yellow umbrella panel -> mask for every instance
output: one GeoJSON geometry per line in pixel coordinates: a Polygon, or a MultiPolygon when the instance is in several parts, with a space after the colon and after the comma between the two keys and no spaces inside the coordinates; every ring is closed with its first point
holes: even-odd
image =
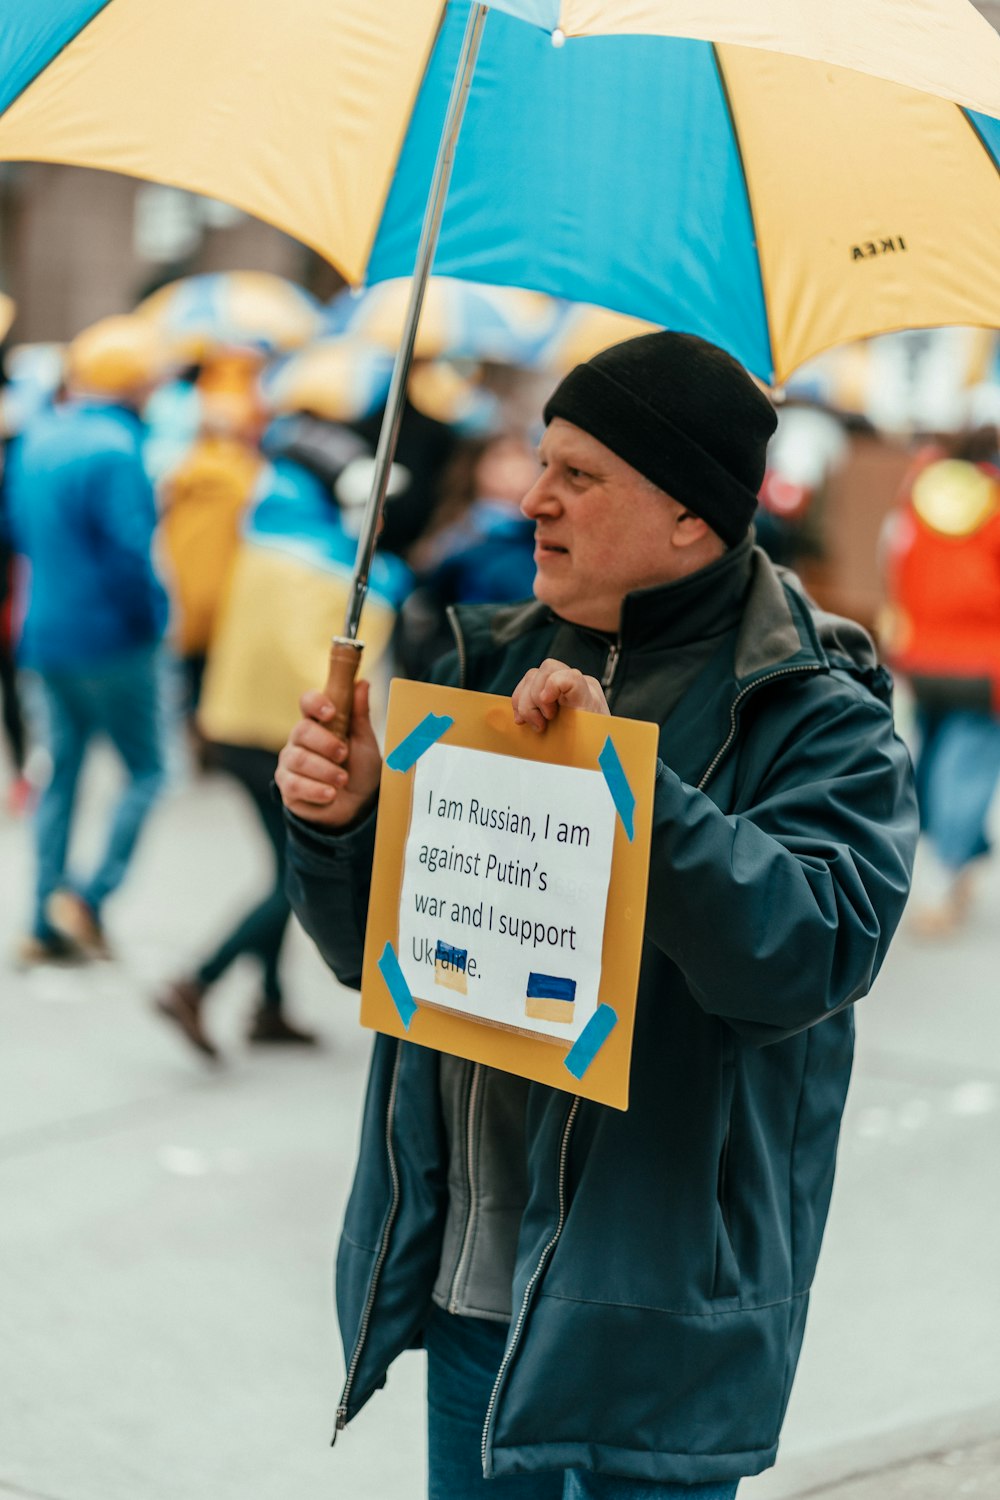
{"type": "Polygon", "coordinates": [[[917,325],[1000,324],[1000,255],[996,252],[1000,219],[1000,174],[966,114],[944,99],[843,69],[821,68],[806,61],[745,48],[720,47],[718,58],[743,156],[748,194],[758,235],[758,251],[776,371],[780,379],[817,352],[846,341],[917,325]],[[914,191],[915,163],[927,190],[914,191]],[[772,103],[778,93],[784,104],[779,112],[772,103]]]}

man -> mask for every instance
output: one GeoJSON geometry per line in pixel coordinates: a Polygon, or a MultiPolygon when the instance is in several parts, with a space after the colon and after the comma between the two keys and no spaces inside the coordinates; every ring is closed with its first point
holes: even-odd
{"type": "MultiPolygon", "coordinates": [[[[888,680],[860,628],[823,615],[755,549],[749,529],[775,414],[744,371],[725,354],[693,336],[658,333],[617,345],[569,373],[546,406],[541,475],[522,503],[537,529],[535,603],[457,613],[458,652],[437,675],[467,688],[511,694],[516,718],[531,734],[571,708],[650,719],[662,725],[629,1109],[626,1114],[381,1036],[376,1041],[357,1175],[338,1257],[338,1303],[349,1368],[337,1426],[356,1414],[400,1351],[422,1340],[427,1348],[432,1500],[498,1496],[731,1500],[739,1480],[772,1464],[799,1348],[829,1195],[852,1050],[852,1003],[872,984],[906,900],[918,827],[907,754],[893,732],[888,680]]],[[[330,733],[325,695],[307,693],[276,777],[288,813],[292,904],[343,982],[359,983],[380,758],[360,684],[349,746],[330,733]]]]}
{"type": "Polygon", "coordinates": [[[36,891],[31,929],[18,954],[24,964],[109,956],[102,915],[105,901],[123,882],[138,835],[165,777],[158,702],[157,648],[167,620],[167,597],[154,572],[149,552],[156,518],[153,493],[142,464],[140,408],[167,366],[157,332],[138,317],[104,319],[78,336],[67,353],[66,400],[35,418],[23,432],[10,467],[7,492],[14,546],[26,564],[26,601],[20,660],[37,674],[53,771],[36,809],[36,891]],[[67,865],[77,786],[88,744],[101,734],[110,740],[125,766],[128,780],[116,805],[99,862],[86,878],[71,879],[67,865]]]}

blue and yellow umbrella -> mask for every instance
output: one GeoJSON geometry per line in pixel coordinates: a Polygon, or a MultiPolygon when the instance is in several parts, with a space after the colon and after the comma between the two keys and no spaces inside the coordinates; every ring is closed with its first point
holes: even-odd
{"type": "MultiPolygon", "coordinates": [[[[966,0],[838,0],[698,0],[497,0],[486,20],[434,264],[439,274],[544,291],[708,336],[728,348],[761,377],[772,382],[832,344],[894,328],[940,324],[1000,325],[1000,39],[966,0]]],[[[320,249],[354,284],[410,274],[441,124],[470,8],[464,0],[285,0],[170,0],[1,0],[0,17],[0,158],[71,162],[135,174],[223,198],[320,249]]]]}
{"type": "MultiPolygon", "coordinates": [[[[413,352],[417,359],[470,359],[516,365],[533,365],[546,341],[552,336],[561,319],[561,305],[548,296],[507,286],[494,286],[435,275],[427,284],[413,352]]],[[[335,298],[328,308],[329,327],[335,333],[348,333],[390,353],[395,351],[401,341],[410,291],[410,277],[383,281],[359,293],[347,291],[335,298]]]]}
{"type": "Polygon", "coordinates": [[[283,359],[275,362],[263,373],[261,385],[264,404],[271,413],[306,412],[329,422],[350,423],[368,417],[383,406],[388,393],[392,369],[392,356],[383,350],[349,337],[328,337],[320,339],[283,359]]]}
{"type": "MultiPolygon", "coordinates": [[[[277,415],[302,411],[332,423],[349,424],[368,418],[386,405],[392,370],[392,356],[384,349],[349,335],[323,338],[271,364],[261,375],[261,397],[268,412],[277,415]]],[[[498,420],[498,403],[467,368],[459,368],[446,359],[419,359],[410,372],[406,393],[411,404],[426,415],[466,434],[477,434],[490,430],[498,420]]]]}
{"type": "Polygon", "coordinates": [[[577,364],[588,360],[601,351],[617,343],[655,330],[659,325],[587,304],[566,303],[561,305],[552,330],[537,351],[533,362],[536,368],[558,375],[565,374],[577,364]]]}
{"type": "Polygon", "coordinates": [[[301,347],[321,331],[323,324],[322,305],[305,290],[284,277],[261,271],[232,271],[189,276],[168,283],[146,298],[135,311],[156,323],[182,353],[197,361],[222,348],[249,348],[264,354],[277,354],[301,347]]]}

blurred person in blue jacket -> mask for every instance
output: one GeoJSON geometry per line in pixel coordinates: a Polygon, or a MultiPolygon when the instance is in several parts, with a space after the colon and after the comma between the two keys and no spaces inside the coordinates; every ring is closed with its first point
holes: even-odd
{"type": "Polygon", "coordinates": [[[158,688],[158,649],[168,615],[167,597],[150,560],[155,518],[154,494],[142,462],[143,427],[137,412],[166,371],[167,355],[154,328],[131,316],[104,319],[79,335],[68,350],[64,398],[29,422],[11,457],[6,492],[13,545],[22,561],[23,625],[19,659],[37,678],[52,770],[35,815],[37,870],[32,925],[18,952],[23,964],[109,956],[103,921],[104,902],[122,883],[145,819],[165,780],[158,688]],[[86,877],[69,875],[67,867],[78,781],[89,744],[102,735],[112,744],[128,772],[97,865],[86,877]]]}
{"type": "MultiPolygon", "coordinates": [[[[205,763],[233,777],[248,795],[270,849],[271,878],[269,887],[188,972],[168,982],[156,998],[155,1007],[203,1056],[217,1060],[220,1049],[203,1022],[210,991],[238,959],[251,958],[260,968],[260,988],[247,1033],[251,1044],[313,1045],[316,1035],[287,1018],[280,962],[292,910],[285,889],[287,867],[283,809],[271,792],[279,752],[298,713],[298,698],[326,667],[329,637],[344,615],[356,551],[353,501],[359,465],[364,479],[371,464],[371,450],[362,438],[345,427],[307,412],[290,412],[269,424],[262,441],[266,462],[246,515],[226,591],[215,617],[198,709],[198,728],[206,746],[205,763]]],[[[376,665],[390,641],[397,609],[410,584],[409,569],[390,553],[373,558],[369,593],[362,621],[367,666],[376,665]]]]}

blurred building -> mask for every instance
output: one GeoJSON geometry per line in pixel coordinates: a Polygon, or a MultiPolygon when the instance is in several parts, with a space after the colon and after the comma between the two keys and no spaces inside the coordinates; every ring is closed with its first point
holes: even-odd
{"type": "Polygon", "coordinates": [[[219,202],[112,173],[51,164],[0,164],[0,287],[14,297],[19,312],[10,336],[14,342],[63,342],[100,317],[126,310],[149,291],[179,275],[235,268],[265,270],[292,278],[325,299],[341,286],[341,279],[321,258],[281,232],[219,202]]]}

